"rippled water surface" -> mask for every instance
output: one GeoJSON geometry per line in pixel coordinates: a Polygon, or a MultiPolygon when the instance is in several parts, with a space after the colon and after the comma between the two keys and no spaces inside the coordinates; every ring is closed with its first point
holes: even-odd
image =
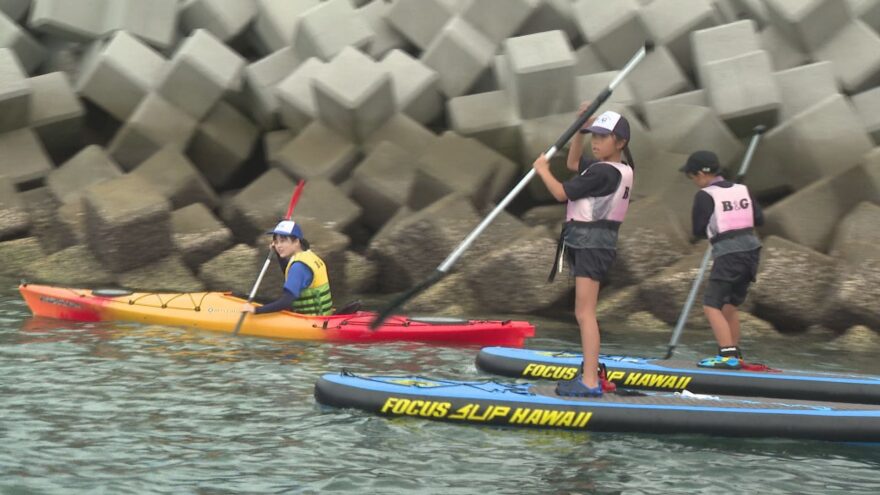
{"type": "MultiPolygon", "coordinates": [[[[452,348],[403,343],[388,345],[341,345],[276,341],[132,324],[84,324],[33,318],[8,280],[0,289],[0,493],[445,493],[880,493],[880,447],[771,439],[736,440],[720,438],[506,429],[376,417],[359,411],[322,408],[313,400],[313,384],[320,374],[345,367],[364,372],[414,373],[461,379],[485,378],[472,364],[478,348],[452,348]]],[[[803,337],[746,342],[753,356],[779,366],[880,374],[876,352],[828,351],[820,340],[803,337]]],[[[662,356],[670,335],[607,324],[603,352],[662,356]]],[[[575,351],[578,340],[572,323],[537,319],[539,335],[528,346],[575,351]]],[[[695,358],[712,349],[709,329],[689,329],[675,357],[695,358]]]]}

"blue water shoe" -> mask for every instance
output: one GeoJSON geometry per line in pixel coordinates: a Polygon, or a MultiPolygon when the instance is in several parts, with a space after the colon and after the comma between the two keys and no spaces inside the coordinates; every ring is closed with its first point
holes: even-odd
{"type": "Polygon", "coordinates": [[[603,394],[603,388],[601,382],[597,387],[593,388],[588,387],[582,383],[580,374],[573,379],[558,382],[556,388],[556,394],[560,396],[577,397],[601,397],[603,394]]]}
{"type": "Polygon", "coordinates": [[[701,367],[734,370],[738,370],[742,368],[742,361],[736,357],[730,356],[725,356],[717,355],[717,356],[700,360],[697,366],[701,367]]]}

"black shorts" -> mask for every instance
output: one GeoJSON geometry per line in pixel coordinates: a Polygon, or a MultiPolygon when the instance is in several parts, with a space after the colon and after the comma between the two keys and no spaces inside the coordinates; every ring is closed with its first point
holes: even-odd
{"type": "Polygon", "coordinates": [[[746,299],[749,287],[756,277],[760,256],[760,248],[751,251],[726,254],[715,259],[704,295],[703,304],[720,310],[725,304],[740,306],[746,299]]]}
{"type": "Polygon", "coordinates": [[[600,282],[604,280],[616,257],[616,250],[592,248],[576,249],[565,246],[567,257],[572,274],[576,277],[587,277],[600,282]]]}

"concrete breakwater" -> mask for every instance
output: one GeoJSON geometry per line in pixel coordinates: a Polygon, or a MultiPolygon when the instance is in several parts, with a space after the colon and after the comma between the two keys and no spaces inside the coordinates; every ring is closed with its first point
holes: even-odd
{"type": "MultiPolygon", "coordinates": [[[[765,208],[763,263],[745,310],[786,332],[817,325],[841,332],[860,325],[880,332],[880,62],[880,0],[808,0],[795,9],[791,2],[730,0],[576,1],[548,0],[242,1],[135,1],[35,0],[0,4],[2,86],[0,96],[0,271],[5,275],[74,286],[120,285],[140,289],[248,291],[266,254],[264,231],[282,215],[298,178],[309,181],[295,214],[313,247],[327,261],[339,305],[359,294],[405,290],[431,272],[574,119],[578,102],[595,97],[647,38],[658,47],[620,86],[606,105],[631,119],[637,170],[634,199],[621,235],[619,256],[604,294],[616,314],[647,312],[669,324],[675,320],[706,245],[689,245],[690,205],[695,189],[677,170],[691,151],[712,148],[731,171],[740,163],[753,126],[769,126],[746,181],[765,208]]],[[[563,210],[536,180],[469,250],[449,276],[404,309],[453,313],[525,313],[570,307],[572,283],[565,275],[546,283],[563,210]]],[[[273,298],[282,282],[274,268],[263,284],[262,297],[273,298]]],[[[553,161],[558,178],[564,177],[565,149],[553,161]]]]}

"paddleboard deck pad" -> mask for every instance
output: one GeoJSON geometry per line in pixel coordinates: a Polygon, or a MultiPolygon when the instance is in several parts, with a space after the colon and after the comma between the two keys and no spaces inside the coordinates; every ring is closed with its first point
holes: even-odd
{"type": "Polygon", "coordinates": [[[693,396],[671,392],[646,392],[636,395],[607,394],[598,398],[573,398],[556,396],[554,383],[502,383],[494,381],[459,381],[435,379],[418,376],[367,376],[344,372],[324,375],[315,384],[315,398],[322,405],[357,409],[386,416],[411,417],[452,422],[513,427],[537,427],[606,432],[701,434],[741,437],[778,437],[853,442],[880,442],[880,406],[876,405],[725,396],[693,396]]]}
{"type": "MultiPolygon", "coordinates": [[[[667,360],[622,356],[601,355],[600,360],[607,368],[607,378],[619,387],[673,392],[687,390],[694,393],[771,397],[791,399],[880,404],[880,377],[866,375],[775,370],[760,371],[724,370],[697,367],[696,363],[680,360],[667,360]]],[[[582,354],[501,347],[486,347],[479,352],[476,361],[477,367],[486,372],[516,378],[554,380],[566,380],[574,377],[582,361],[582,354]]]]}

